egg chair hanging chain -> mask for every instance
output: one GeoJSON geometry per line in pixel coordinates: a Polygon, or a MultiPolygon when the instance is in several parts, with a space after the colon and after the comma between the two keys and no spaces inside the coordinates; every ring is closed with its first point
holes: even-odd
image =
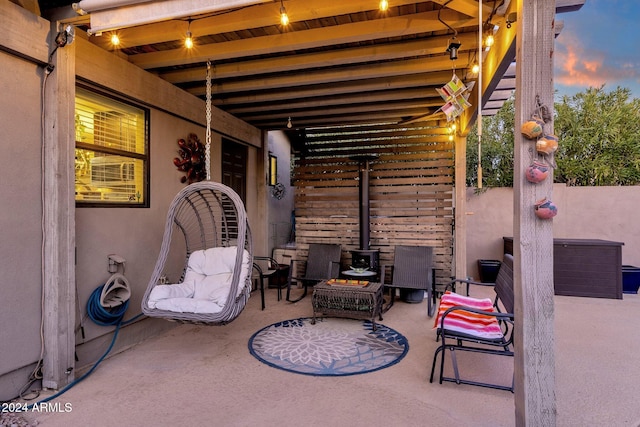
{"type": "Polygon", "coordinates": [[[211,62],[207,60],[206,85],[206,117],[205,158],[206,178],[207,182],[211,180],[210,167],[210,162],[211,132],[211,62]]]}

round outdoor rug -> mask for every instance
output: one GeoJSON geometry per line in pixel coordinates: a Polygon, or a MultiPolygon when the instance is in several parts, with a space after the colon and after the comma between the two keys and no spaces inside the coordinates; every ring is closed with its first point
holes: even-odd
{"type": "Polygon", "coordinates": [[[384,325],[377,323],[375,332],[370,321],[333,318],[318,318],[315,325],[311,324],[311,318],[299,318],[275,323],[260,330],[251,337],[248,344],[250,353],[259,360],[273,367],[300,374],[322,376],[341,376],[361,374],[382,369],[398,363],[406,354],[409,348],[407,339],[400,333],[384,325]]]}

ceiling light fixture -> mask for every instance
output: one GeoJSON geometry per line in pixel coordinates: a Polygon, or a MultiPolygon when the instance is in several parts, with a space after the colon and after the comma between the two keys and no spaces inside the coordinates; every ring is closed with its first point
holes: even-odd
{"type": "Polygon", "coordinates": [[[281,0],[280,17],[280,21],[282,25],[283,26],[287,26],[289,23],[289,18],[286,11],[286,8],[284,7],[283,0],[281,0]]]}
{"type": "Polygon", "coordinates": [[[120,45],[120,41],[119,37],[116,33],[112,33],[111,36],[110,41],[113,46],[118,46],[120,45]]]}
{"type": "Polygon", "coordinates": [[[449,44],[446,51],[449,52],[450,56],[450,60],[454,60],[458,59],[458,49],[460,48],[461,44],[458,39],[454,36],[453,38],[449,40],[449,44]]]}
{"type": "Polygon", "coordinates": [[[188,21],[188,28],[186,33],[186,37],[184,43],[185,47],[188,49],[194,48],[193,47],[194,45],[191,31],[190,30],[190,26],[192,21],[190,18],[188,21]]]}
{"type": "Polygon", "coordinates": [[[380,0],[379,5],[379,10],[384,12],[388,10],[389,6],[389,2],[386,0],[380,0]]]}

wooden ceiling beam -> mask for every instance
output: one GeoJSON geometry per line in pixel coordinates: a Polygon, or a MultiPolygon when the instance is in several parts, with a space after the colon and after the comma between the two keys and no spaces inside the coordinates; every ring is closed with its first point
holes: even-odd
{"type": "MultiPolygon", "coordinates": [[[[328,110],[326,115],[292,116],[292,121],[294,128],[305,128],[317,126],[326,126],[338,123],[342,125],[351,124],[364,124],[377,122],[378,123],[396,124],[404,119],[417,116],[426,112],[420,109],[408,109],[406,110],[389,112],[384,110],[380,111],[346,115],[337,115],[328,110]]],[[[257,120],[254,124],[256,127],[264,129],[286,129],[286,121],[287,117],[268,120],[257,120]]],[[[437,122],[443,118],[444,114],[427,114],[420,122],[427,122],[431,121],[437,122]]]]}
{"type": "Polygon", "coordinates": [[[373,65],[361,65],[342,68],[334,70],[320,70],[288,75],[279,75],[268,77],[261,77],[254,79],[244,79],[236,81],[214,82],[213,91],[217,96],[227,93],[247,92],[285,88],[294,88],[300,86],[316,85],[360,80],[365,79],[381,78],[441,71],[452,67],[448,56],[442,56],[384,63],[373,65]]]}
{"type": "MultiPolygon", "coordinates": [[[[380,103],[415,100],[422,100],[435,98],[442,103],[442,99],[433,87],[423,90],[410,89],[396,90],[388,90],[376,92],[371,92],[361,93],[357,95],[343,95],[321,98],[300,98],[296,100],[287,100],[285,105],[286,109],[295,110],[311,108],[341,106],[347,103],[380,103]]],[[[226,111],[232,114],[243,114],[251,112],[261,113],[262,112],[269,112],[282,107],[284,102],[274,95],[270,102],[260,105],[256,105],[255,103],[225,108],[226,111]]]]}
{"type": "MultiPolygon", "coordinates": [[[[264,55],[350,43],[440,31],[445,31],[449,28],[441,23],[436,12],[425,12],[407,16],[393,17],[320,28],[238,40],[222,43],[216,43],[200,46],[190,51],[180,48],[128,56],[131,62],[145,69],[158,68],[243,57],[257,55],[264,55]]],[[[476,25],[474,20],[452,10],[443,10],[441,18],[453,28],[462,28],[476,25]]]]}
{"type": "MultiPolygon", "coordinates": [[[[391,91],[407,89],[422,90],[436,86],[442,86],[451,79],[451,71],[439,71],[434,73],[416,74],[405,76],[392,77],[343,83],[335,83],[328,85],[318,85],[295,88],[291,90],[285,88],[277,91],[255,92],[228,95],[220,98],[213,98],[212,103],[217,106],[224,107],[236,105],[259,104],[273,101],[282,102],[288,102],[299,99],[319,99],[332,96],[339,93],[345,96],[375,91],[391,91]]],[[[198,87],[187,91],[197,96],[205,96],[204,88],[198,87]]]]}
{"type": "MultiPolygon", "coordinates": [[[[290,100],[315,98],[335,95],[337,93],[346,95],[353,94],[357,95],[373,91],[412,89],[417,90],[423,87],[442,86],[451,79],[451,71],[440,71],[432,73],[425,73],[377,79],[358,80],[354,82],[340,83],[329,85],[316,85],[293,88],[283,88],[276,91],[262,92],[249,92],[227,95],[213,99],[213,104],[223,106],[253,103],[278,102],[289,102],[290,100]]],[[[203,86],[188,91],[196,96],[205,96],[205,90],[203,86]]]]}
{"type": "MultiPolygon", "coordinates": [[[[432,0],[436,3],[446,8],[454,10],[467,15],[468,16],[473,17],[477,19],[478,15],[478,0],[432,0]]],[[[488,17],[492,10],[492,3],[487,1],[483,2],[483,15],[488,17]]]]}
{"type": "MultiPolygon", "coordinates": [[[[212,16],[192,16],[191,30],[195,38],[205,35],[228,33],[250,29],[280,25],[280,2],[271,2],[259,4],[234,10],[228,10],[212,16]]],[[[292,22],[297,22],[365,12],[375,10],[377,3],[371,0],[353,0],[337,2],[328,2],[324,0],[287,0],[286,5],[287,11],[292,22]]],[[[117,31],[121,39],[129,47],[182,40],[187,30],[187,16],[181,18],[155,23],[121,29],[117,31]]],[[[92,42],[108,50],[112,49],[108,36],[91,38],[92,42]]],[[[393,7],[422,2],[413,0],[393,0],[393,7]]]]}
{"type": "Polygon", "coordinates": [[[410,108],[414,108],[423,111],[432,111],[442,106],[443,102],[439,97],[423,97],[409,100],[397,99],[384,102],[368,102],[366,98],[349,100],[344,100],[349,102],[336,102],[331,105],[308,105],[303,108],[293,105],[283,104],[278,107],[273,107],[269,109],[251,110],[231,113],[242,119],[251,120],[255,120],[274,117],[291,116],[292,114],[305,115],[320,115],[324,112],[347,114],[358,112],[396,111],[410,108]]]}
{"type": "Polygon", "coordinates": [[[416,109],[422,112],[439,109],[443,103],[441,99],[434,99],[430,100],[421,100],[417,102],[409,104],[405,102],[395,102],[379,104],[373,104],[364,103],[337,105],[320,108],[311,108],[299,111],[292,110],[290,115],[287,109],[281,111],[275,112],[271,109],[260,114],[252,112],[241,114],[233,114],[238,118],[252,122],[255,120],[278,118],[285,116],[295,116],[294,112],[298,114],[315,116],[324,114],[326,112],[332,115],[345,115],[358,113],[362,114],[369,113],[374,113],[382,111],[404,111],[408,109],[416,109]]]}
{"type": "MultiPolygon", "coordinates": [[[[376,61],[392,60],[422,56],[441,54],[446,50],[449,37],[442,36],[421,40],[411,40],[406,42],[335,50],[328,52],[298,54],[282,57],[259,59],[239,62],[214,64],[215,70],[215,79],[234,78],[262,74],[286,72],[314,68],[339,66],[376,61]]],[[[158,74],[161,78],[175,84],[196,81],[204,81],[206,73],[206,66],[184,70],[171,71],[158,74]]],[[[477,35],[473,33],[463,33],[457,37],[464,47],[464,51],[477,49],[477,35]]]]}

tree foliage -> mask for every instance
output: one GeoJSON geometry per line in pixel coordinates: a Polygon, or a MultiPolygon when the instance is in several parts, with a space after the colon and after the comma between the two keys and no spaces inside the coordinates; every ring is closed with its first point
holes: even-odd
{"type": "MultiPolygon", "coordinates": [[[[514,125],[515,107],[513,99],[508,99],[494,117],[482,117],[481,160],[483,172],[482,182],[484,187],[500,187],[513,185],[514,149],[514,125]]],[[[475,126],[467,136],[467,186],[477,187],[478,153],[478,130],[475,126]]]]}
{"type": "Polygon", "coordinates": [[[560,141],[556,159],[558,167],[555,172],[555,181],[577,186],[598,186],[635,185],[640,183],[640,100],[636,99],[630,101],[630,90],[619,88],[607,94],[601,87],[589,89],[572,97],[565,96],[555,106],[554,130],[560,141]]]}
{"type": "MultiPolygon", "coordinates": [[[[564,96],[554,107],[554,131],[559,139],[559,147],[554,157],[557,167],[554,172],[554,182],[575,186],[640,185],[640,99],[631,99],[630,89],[618,88],[608,93],[601,88],[592,88],[572,96],[564,96]]],[[[494,117],[483,117],[482,148],[483,185],[488,187],[513,186],[514,103],[512,99],[505,103],[502,109],[494,117]]],[[[473,129],[468,136],[467,155],[467,186],[477,186],[477,130],[473,129]]]]}

